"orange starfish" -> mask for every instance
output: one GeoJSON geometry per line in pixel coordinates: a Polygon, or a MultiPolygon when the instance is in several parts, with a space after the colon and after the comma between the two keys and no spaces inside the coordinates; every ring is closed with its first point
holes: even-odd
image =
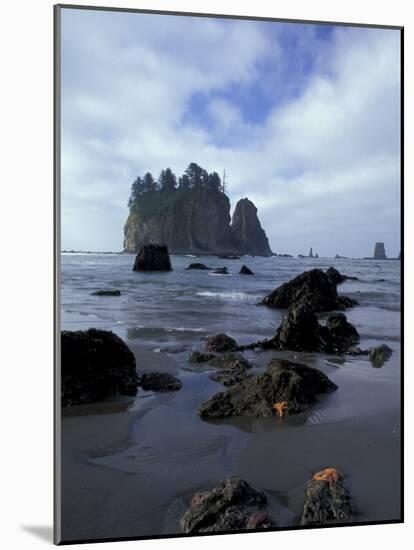
{"type": "Polygon", "coordinates": [[[286,412],[288,409],[288,402],[286,401],[282,401],[284,402],[280,402],[273,404],[273,408],[275,411],[278,417],[281,418],[285,416],[286,412]]]}
{"type": "Polygon", "coordinates": [[[343,477],[340,473],[336,468],[327,468],[319,472],[315,473],[312,479],[315,480],[325,481],[330,483],[339,481],[343,477]]]}

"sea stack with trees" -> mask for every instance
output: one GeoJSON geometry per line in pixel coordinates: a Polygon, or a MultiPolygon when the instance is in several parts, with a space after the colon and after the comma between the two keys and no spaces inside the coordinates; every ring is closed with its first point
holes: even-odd
{"type": "Polygon", "coordinates": [[[155,243],[166,245],[172,254],[219,254],[263,256],[268,257],[273,255],[268,239],[257,215],[257,207],[246,197],[237,202],[232,219],[230,215],[230,201],[225,192],[222,181],[217,172],[210,173],[195,163],[190,163],[184,173],[178,178],[170,168],[163,169],[156,181],[150,172],[141,177],[137,177],[132,186],[128,204],[130,211],[124,229],[124,252],[136,253],[145,245],[155,243]]]}

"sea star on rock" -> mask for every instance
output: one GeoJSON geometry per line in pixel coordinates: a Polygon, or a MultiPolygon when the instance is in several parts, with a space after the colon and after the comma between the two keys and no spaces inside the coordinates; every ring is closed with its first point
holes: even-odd
{"type": "Polygon", "coordinates": [[[315,473],[312,479],[314,480],[321,481],[325,481],[329,483],[335,482],[339,481],[343,477],[341,473],[335,468],[327,468],[319,472],[315,473]]]}
{"type": "Polygon", "coordinates": [[[287,401],[284,401],[280,402],[273,404],[273,408],[275,411],[278,417],[281,418],[285,416],[286,412],[288,409],[288,403],[287,401]]]}

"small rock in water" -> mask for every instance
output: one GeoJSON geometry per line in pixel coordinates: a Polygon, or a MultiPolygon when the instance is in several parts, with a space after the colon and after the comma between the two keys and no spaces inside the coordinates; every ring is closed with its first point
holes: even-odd
{"type": "Polygon", "coordinates": [[[249,268],[245,265],[244,264],[241,268],[239,273],[241,274],[248,275],[254,275],[254,272],[249,268]]]}
{"type": "Polygon", "coordinates": [[[211,268],[202,263],[192,263],[185,269],[188,270],[210,270],[211,268]]]}
{"type": "Polygon", "coordinates": [[[221,333],[220,334],[208,337],[205,342],[205,347],[206,351],[211,352],[220,352],[233,351],[237,348],[237,344],[235,340],[225,334],[221,333]]]}
{"type": "Polygon", "coordinates": [[[236,260],[240,259],[240,256],[234,255],[228,255],[225,254],[217,256],[217,258],[222,259],[236,260]]]}
{"type": "Polygon", "coordinates": [[[246,481],[236,477],[229,477],[210,491],[195,494],[192,499],[190,507],[179,522],[182,533],[191,533],[233,531],[252,529],[269,528],[273,527],[273,522],[264,510],[267,504],[267,498],[265,494],[252,488],[246,481]]]}
{"type": "Polygon", "coordinates": [[[210,353],[205,353],[197,351],[195,351],[190,354],[188,361],[191,363],[202,363],[207,362],[216,357],[214,354],[210,353]]]}
{"type": "Polygon", "coordinates": [[[349,496],[346,491],[343,484],[343,476],[334,468],[328,468],[315,474],[307,484],[306,495],[307,496],[301,520],[301,525],[311,525],[352,521],[352,509],[349,496]]]}
{"type": "Polygon", "coordinates": [[[373,348],[369,354],[369,359],[374,367],[380,368],[392,355],[393,351],[390,347],[385,344],[380,345],[380,346],[373,348]]]}
{"type": "Polygon", "coordinates": [[[229,273],[227,267],[221,267],[223,268],[218,268],[212,271],[213,274],[219,274],[228,275],[229,273]]]}
{"type": "Polygon", "coordinates": [[[139,382],[141,386],[144,391],[177,391],[181,389],[182,385],[181,381],[174,376],[168,373],[156,372],[152,373],[147,373],[142,375],[139,382]]]}
{"type": "Polygon", "coordinates": [[[106,290],[99,290],[92,293],[92,295],[99,296],[119,296],[121,295],[121,291],[119,290],[113,289],[110,289],[106,290]]]}
{"type": "Polygon", "coordinates": [[[167,246],[156,244],[149,244],[141,247],[139,253],[137,254],[133,268],[134,271],[171,271],[172,268],[167,246]]]}

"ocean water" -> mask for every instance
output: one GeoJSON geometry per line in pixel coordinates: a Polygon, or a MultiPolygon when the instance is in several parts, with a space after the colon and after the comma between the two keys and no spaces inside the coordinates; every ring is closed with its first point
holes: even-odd
{"type": "MultiPolygon", "coordinates": [[[[146,365],[138,350],[165,355],[172,361],[183,384],[182,390],[173,394],[149,395],[139,390],[135,406],[137,417],[126,448],[89,458],[91,464],[141,476],[160,484],[160,497],[153,509],[145,512],[158,519],[148,532],[145,526],[123,525],[123,530],[136,536],[177,532],[178,521],[195,491],[215,485],[228,475],[239,475],[267,493],[280,526],[296,524],[303,502],[306,483],[313,471],[326,467],[338,467],[346,476],[361,521],[377,521],[400,518],[400,262],[349,259],[269,258],[244,257],[239,260],[226,260],[210,257],[172,256],[173,271],[166,273],[137,273],[132,271],[134,256],[126,254],[61,254],[61,329],[84,330],[93,327],[115,331],[137,354],[137,368],[145,371],[146,365]],[[357,281],[347,281],[338,286],[339,293],[357,299],[360,305],[344,312],[361,334],[361,347],[367,348],[386,343],[394,352],[382,368],[374,368],[367,358],[304,353],[250,351],[245,353],[258,373],[272,356],[282,356],[321,369],[339,386],[337,391],[323,397],[305,412],[282,420],[238,418],[212,422],[201,421],[196,412],[200,403],[225,387],[209,379],[209,365],[190,365],[187,360],[190,350],[201,349],[206,336],[222,332],[245,344],[274,335],[285,312],[257,305],[263,297],[284,282],[313,267],[327,268],[332,265],[344,274],[358,277],[357,281]],[[185,270],[193,261],[200,261],[213,268],[227,266],[231,275],[213,275],[207,271],[185,270]],[[119,297],[92,296],[93,291],[109,288],[122,290],[119,297]],[[254,271],[254,276],[238,275],[243,263],[254,271]]],[[[136,492],[144,490],[137,483],[136,492]]]]}

